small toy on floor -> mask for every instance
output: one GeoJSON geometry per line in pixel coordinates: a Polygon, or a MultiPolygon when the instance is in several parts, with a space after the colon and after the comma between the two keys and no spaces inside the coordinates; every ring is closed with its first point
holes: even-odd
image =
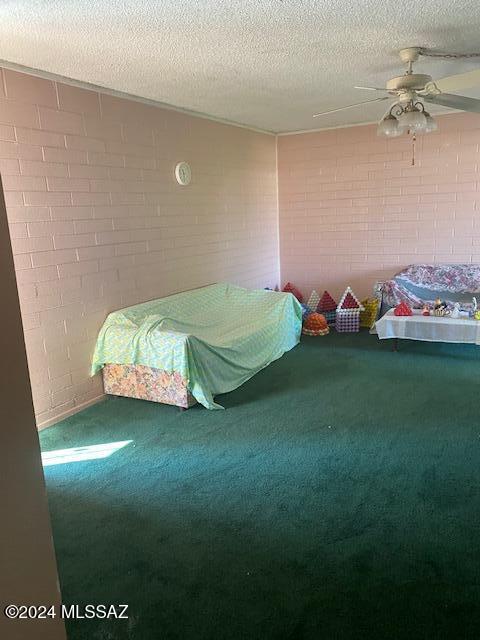
{"type": "Polygon", "coordinates": [[[341,298],[336,310],[336,320],[335,327],[337,332],[358,332],[360,328],[360,312],[365,310],[362,304],[356,296],[350,286],[348,286],[341,298]]]}
{"type": "Polygon", "coordinates": [[[321,336],[329,334],[329,328],[325,317],[321,314],[314,312],[308,315],[305,321],[302,329],[302,333],[306,335],[313,336],[321,336]]]}
{"type": "Polygon", "coordinates": [[[300,303],[302,310],[302,320],[306,320],[305,319],[308,315],[312,313],[312,310],[304,303],[300,303]]]}
{"type": "Polygon", "coordinates": [[[311,293],[309,297],[307,303],[307,305],[314,313],[317,309],[318,303],[319,303],[320,297],[316,290],[314,288],[311,293]]]}
{"type": "Polygon", "coordinates": [[[361,303],[364,307],[364,311],[360,311],[360,327],[371,328],[374,324],[377,319],[379,308],[380,301],[377,297],[365,298],[361,303]]]}
{"type": "Polygon", "coordinates": [[[424,304],[422,310],[422,315],[425,316],[430,316],[430,306],[429,308],[428,304],[424,304]]]}
{"type": "Polygon", "coordinates": [[[337,304],[329,292],[325,290],[317,306],[316,311],[324,315],[329,325],[335,324],[336,318],[336,312],[337,304]]]}
{"type": "Polygon", "coordinates": [[[292,293],[297,299],[301,304],[303,301],[303,296],[299,290],[291,283],[287,282],[282,291],[292,293]]]}

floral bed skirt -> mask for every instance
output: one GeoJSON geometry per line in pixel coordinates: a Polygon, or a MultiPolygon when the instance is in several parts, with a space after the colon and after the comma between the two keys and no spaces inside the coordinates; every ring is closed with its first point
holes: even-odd
{"type": "Polygon", "coordinates": [[[179,373],[172,373],[142,365],[132,365],[106,364],[103,368],[103,376],[104,390],[106,394],[116,395],[146,400],[178,406],[184,408],[192,406],[196,401],[188,390],[186,381],[179,373]]]}

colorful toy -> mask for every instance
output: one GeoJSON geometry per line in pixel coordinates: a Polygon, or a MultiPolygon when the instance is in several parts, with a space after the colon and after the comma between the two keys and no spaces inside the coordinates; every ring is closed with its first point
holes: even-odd
{"type": "Polygon", "coordinates": [[[447,303],[438,298],[437,298],[434,303],[433,315],[436,316],[441,317],[446,316],[450,314],[450,312],[447,307],[447,303]]]}
{"type": "Polygon", "coordinates": [[[422,309],[422,315],[425,316],[430,316],[430,309],[428,305],[426,304],[425,303],[422,309]]]}
{"type": "Polygon", "coordinates": [[[454,305],[450,315],[450,317],[456,319],[460,317],[460,303],[456,302],[454,305]]]}
{"type": "Polygon", "coordinates": [[[370,329],[376,321],[380,300],[375,297],[364,299],[361,303],[364,307],[364,311],[360,311],[360,326],[365,327],[370,329]]]}
{"type": "Polygon", "coordinates": [[[470,317],[475,317],[475,315],[477,311],[478,306],[477,299],[478,298],[474,297],[472,299],[472,307],[470,313],[470,317]]]}
{"type": "Polygon", "coordinates": [[[308,299],[307,304],[308,306],[312,311],[313,312],[317,310],[318,302],[319,304],[320,297],[316,290],[314,288],[311,293],[309,298],[308,299]]]}
{"type": "Polygon", "coordinates": [[[480,320],[480,310],[476,310],[478,311],[475,311],[474,318],[476,320],[480,320]]]}
{"type": "Polygon", "coordinates": [[[300,303],[302,308],[302,320],[306,320],[305,319],[308,315],[312,313],[312,310],[304,303],[300,303]]]}
{"type": "Polygon", "coordinates": [[[301,293],[294,285],[289,282],[283,287],[283,292],[289,292],[293,294],[301,304],[303,301],[303,297],[301,293]]]}
{"type": "Polygon", "coordinates": [[[317,312],[324,315],[329,325],[335,324],[336,316],[336,312],[337,304],[328,291],[324,291],[324,292],[317,306],[317,312]]]}
{"type": "Polygon", "coordinates": [[[305,321],[302,329],[302,333],[306,335],[312,336],[327,335],[329,332],[329,328],[325,317],[321,314],[314,312],[308,315],[305,321]]]}
{"type": "Polygon", "coordinates": [[[397,316],[412,316],[413,314],[412,310],[408,304],[404,301],[402,301],[395,307],[394,311],[394,315],[397,316]]]}
{"type": "Polygon", "coordinates": [[[360,325],[360,312],[365,310],[363,306],[354,293],[350,286],[348,286],[341,298],[336,310],[336,320],[335,327],[338,332],[358,332],[360,325]]]}

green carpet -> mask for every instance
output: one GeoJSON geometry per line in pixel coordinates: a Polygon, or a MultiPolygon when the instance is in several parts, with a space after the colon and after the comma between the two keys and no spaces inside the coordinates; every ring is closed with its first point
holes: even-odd
{"type": "Polygon", "coordinates": [[[68,623],[69,640],[226,640],[463,639],[480,637],[480,424],[478,410],[480,351],[475,346],[401,342],[398,354],[390,351],[391,344],[369,335],[333,335],[302,340],[302,344],[237,390],[219,398],[227,411],[209,411],[199,406],[182,413],[176,408],[123,398],[109,399],[41,433],[43,451],[131,439],[135,442],[104,459],[50,466],[45,469],[63,595],[65,603],[129,603],[130,621],[77,621],[68,623]]]}

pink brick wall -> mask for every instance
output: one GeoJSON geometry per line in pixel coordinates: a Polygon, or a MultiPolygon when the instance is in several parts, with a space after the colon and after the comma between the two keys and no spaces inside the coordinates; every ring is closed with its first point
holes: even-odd
{"type": "Polygon", "coordinates": [[[0,165],[16,267],[37,421],[42,426],[102,395],[100,377],[90,378],[88,372],[96,334],[108,311],[217,281],[229,281],[247,286],[261,287],[278,282],[276,141],[274,137],[10,71],[0,69],[0,165]],[[192,165],[193,179],[189,187],[179,187],[173,177],[174,165],[184,159],[192,165]]]}
{"type": "Polygon", "coordinates": [[[411,167],[411,142],[407,137],[389,140],[376,138],[375,126],[363,126],[278,137],[278,154],[281,275],[282,283],[290,279],[307,295],[313,287],[321,292],[325,287],[338,296],[349,283],[360,296],[369,294],[376,279],[388,278],[405,265],[422,262],[480,262],[480,154],[480,115],[460,113],[438,117],[438,132],[417,139],[415,166],[411,167]]]}

